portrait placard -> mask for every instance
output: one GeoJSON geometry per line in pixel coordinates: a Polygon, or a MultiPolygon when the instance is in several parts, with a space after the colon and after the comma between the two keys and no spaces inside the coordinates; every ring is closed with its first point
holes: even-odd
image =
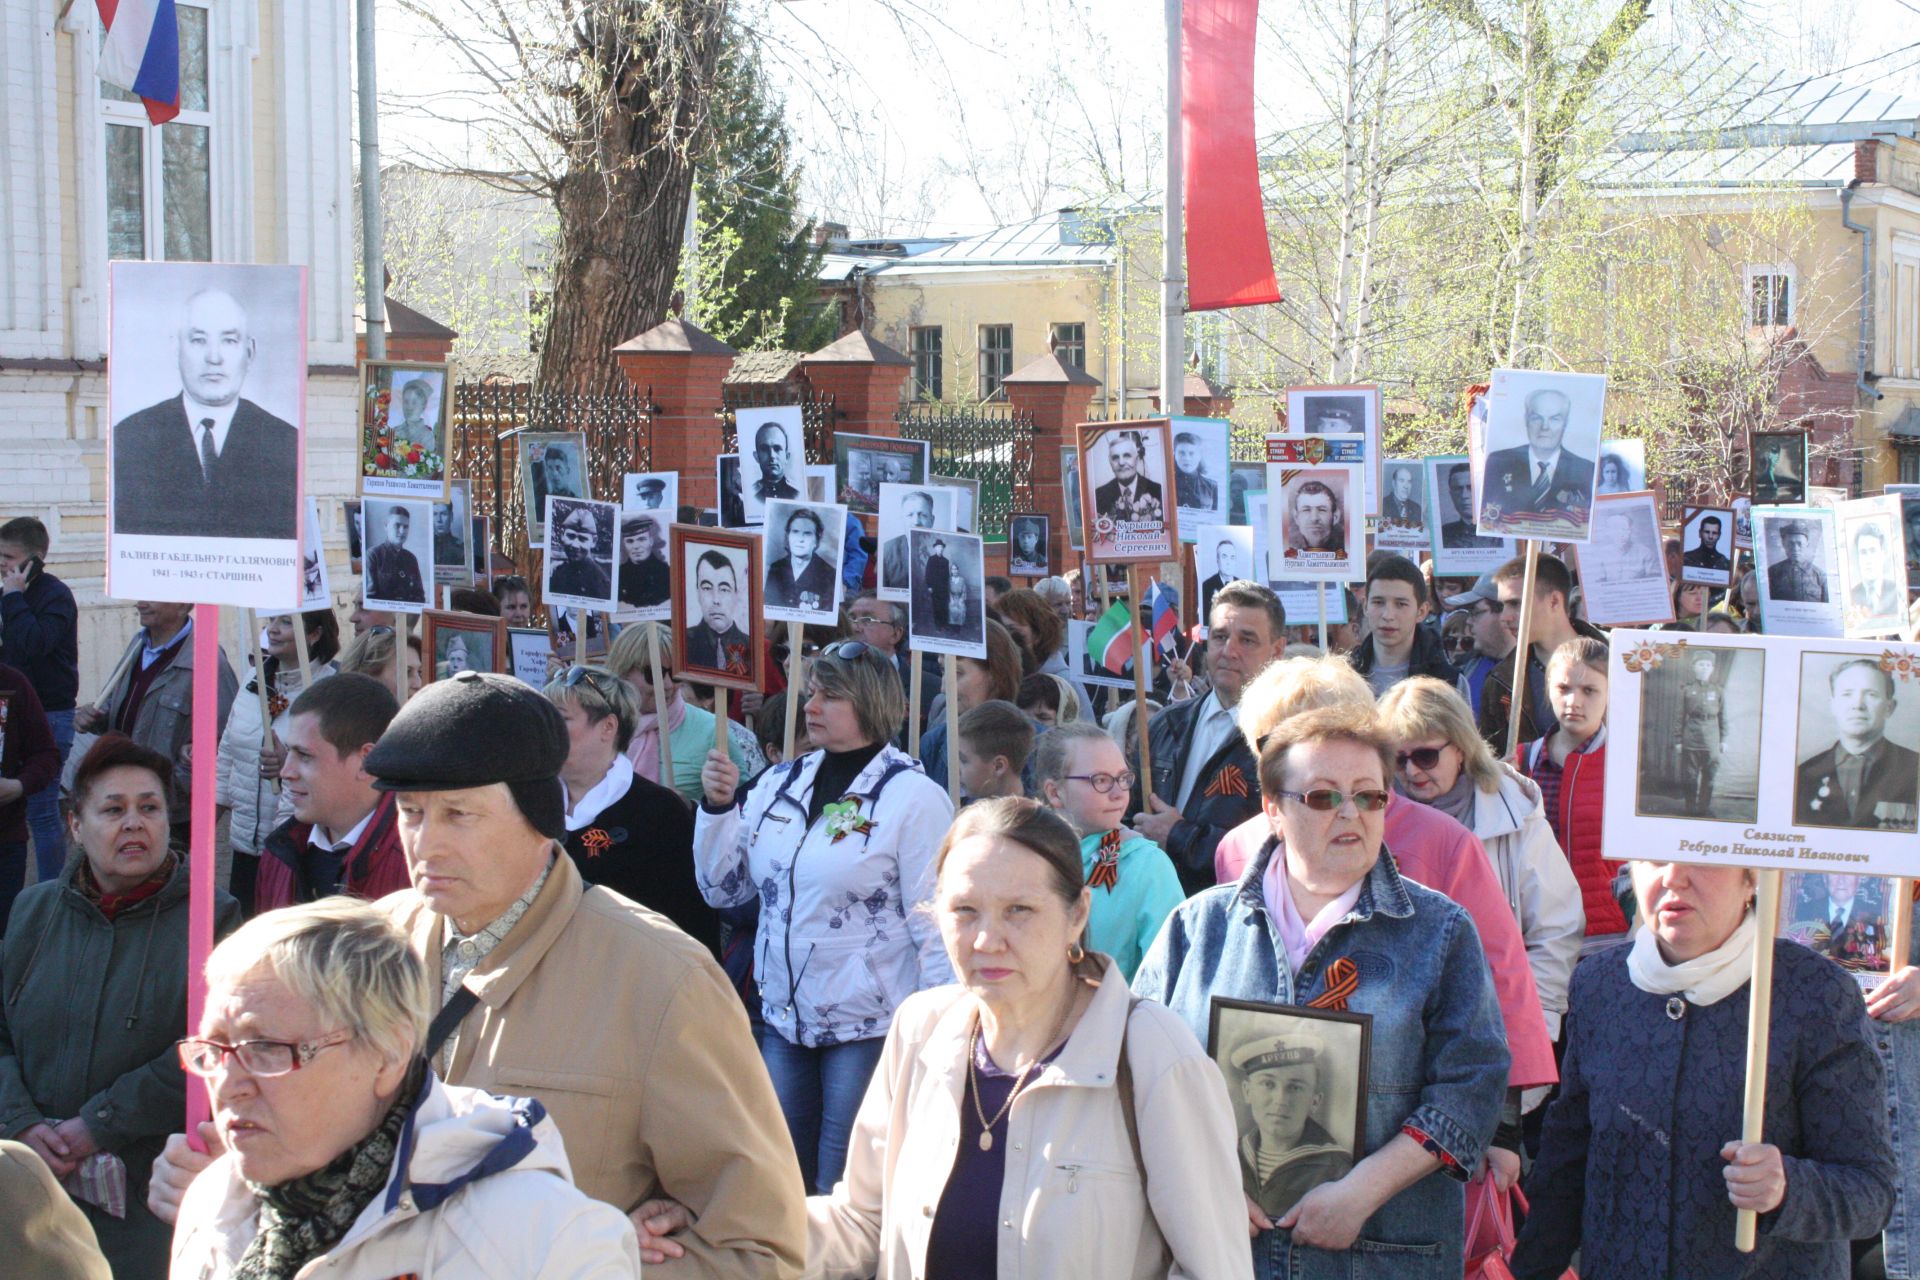
{"type": "Polygon", "coordinates": [[[1754,432],[1751,437],[1752,474],[1751,495],[1756,504],[1775,505],[1799,505],[1808,502],[1807,469],[1808,436],[1804,431],[1788,432],[1754,432]]]}
{"type": "Polygon", "coordinates": [[[716,473],[716,489],[719,505],[718,509],[721,527],[739,529],[747,527],[744,506],[739,454],[735,453],[717,455],[715,463],[716,473]]]}
{"type": "Polygon", "coordinates": [[[322,532],[317,499],[309,494],[305,499],[305,518],[303,526],[302,581],[303,597],[301,611],[332,608],[330,577],[322,539],[322,532]]]}
{"type": "Polygon", "coordinates": [[[1753,503],[1751,498],[1743,495],[1733,498],[1730,503],[1734,525],[1734,545],[1737,550],[1751,550],[1753,546],[1752,511],[1753,503]]]}
{"type": "Polygon", "coordinates": [[[529,548],[543,548],[546,543],[545,517],[549,495],[581,499],[591,498],[584,432],[558,433],[537,433],[521,431],[512,435],[517,453],[523,510],[529,548]]]}
{"type": "Polygon", "coordinates": [[[558,604],[548,604],[548,625],[545,635],[550,651],[562,664],[571,663],[582,652],[576,641],[575,621],[577,615],[585,619],[585,634],[584,657],[591,658],[606,654],[611,643],[603,613],[595,611],[585,611],[558,604]]]}
{"type": "Polygon", "coordinates": [[[745,525],[760,525],[765,519],[766,502],[775,499],[800,500],[805,460],[804,430],[800,405],[742,408],[735,410],[743,517],[745,525]]]}
{"type": "Polygon", "coordinates": [[[1920,819],[1920,647],[1791,636],[1738,634],[1674,638],[1676,633],[1617,630],[1612,633],[1605,816],[1608,857],[1910,877],[1920,872],[1916,819],[1920,819]]]}
{"type": "Polygon", "coordinates": [[[672,623],[679,672],[690,679],[719,687],[757,690],[761,682],[764,648],[762,611],[760,607],[762,539],[758,535],[680,524],[670,525],[670,560],[675,570],[672,623]]]}
{"type": "Polygon", "coordinates": [[[1381,394],[1377,385],[1290,386],[1286,392],[1286,435],[1357,435],[1363,437],[1365,468],[1362,474],[1365,516],[1379,516],[1381,451],[1380,444],[1381,394]]]}
{"type": "Polygon", "coordinates": [[[1589,541],[1606,391],[1606,375],[1499,369],[1493,372],[1486,400],[1486,454],[1479,481],[1478,531],[1484,534],[1580,542],[1589,541]]]}
{"type": "Polygon", "coordinates": [[[470,482],[463,479],[446,484],[447,501],[434,501],[432,508],[432,546],[434,582],[438,585],[470,586],[474,581],[472,549],[469,544],[472,535],[470,515],[471,511],[470,482]]]}
{"type": "Polygon", "coordinates": [[[428,584],[432,561],[431,502],[368,497],[362,501],[364,552],[364,600],[369,609],[419,614],[430,604],[428,584]]]}
{"type": "Polygon", "coordinates": [[[1844,625],[1846,636],[1858,638],[1902,634],[1906,622],[1907,606],[1903,513],[1899,494],[1883,495],[1840,502],[1836,508],[1844,625]]]}
{"type": "Polygon", "coordinates": [[[855,514],[876,514],[880,509],[880,486],[885,483],[925,485],[930,469],[930,445],[924,441],[900,438],[857,435],[838,431],[834,437],[834,468],[838,501],[855,514]]]}
{"type": "Polygon", "coordinates": [[[1061,450],[1061,473],[1063,481],[1063,505],[1069,549],[1084,553],[1085,547],[1082,518],[1083,512],[1080,502],[1079,453],[1076,446],[1064,446],[1061,450]]]}
{"type": "Polygon", "coordinates": [[[765,507],[765,578],[762,592],[768,619],[832,626],[838,625],[847,512],[844,505],[770,499],[765,507]]]}
{"type": "Polygon", "coordinates": [[[1437,574],[1474,577],[1495,570],[1515,555],[1514,540],[1481,534],[1475,524],[1473,495],[1475,480],[1468,455],[1442,455],[1425,459],[1432,551],[1437,574]]]}
{"type": "Polygon", "coordinates": [[[1655,496],[1650,492],[1599,495],[1595,501],[1593,541],[1573,548],[1586,620],[1598,626],[1643,626],[1674,621],[1673,601],[1660,534],[1655,496]]]}
{"type": "Polygon", "coordinates": [[[1734,519],[1731,508],[1686,506],[1684,510],[1681,535],[1682,549],[1682,581],[1723,589],[1730,585],[1733,554],[1734,519]]]}
{"type": "Polygon", "coordinates": [[[930,474],[927,479],[929,485],[952,490],[954,494],[954,508],[952,528],[960,532],[977,533],[984,538],[987,532],[976,527],[979,499],[980,483],[978,479],[930,474]]]}
{"type": "Polygon", "coordinates": [[[1053,574],[1050,557],[1050,516],[1038,513],[1013,513],[1008,517],[1009,576],[1019,578],[1044,578],[1053,574]]]}
{"type": "Polygon", "coordinates": [[[108,381],[106,595],[116,599],[231,605],[285,614],[303,599],[304,434],[306,395],[306,267],[122,261],[111,263],[108,381]]]}
{"type": "Polygon", "coordinates": [[[1843,635],[1843,619],[1839,600],[1834,511],[1822,507],[1757,505],[1752,509],[1762,625],[1767,634],[1833,638],[1843,635]]]}
{"type": "MultiPolygon", "coordinates": [[[[453,611],[427,610],[422,619],[422,642],[427,654],[427,680],[444,679],[468,670],[512,674],[507,643],[507,629],[504,619],[453,611]]],[[[546,646],[542,635],[542,660],[544,664],[546,646]]]]}
{"type": "Polygon", "coordinates": [[[348,545],[350,573],[357,575],[363,574],[364,548],[364,522],[361,502],[357,500],[344,500],[341,505],[342,515],[348,545]]]}
{"type": "Polygon", "coordinates": [[[1069,651],[1076,659],[1081,683],[1090,686],[1132,690],[1134,685],[1130,658],[1121,673],[1115,673],[1099,662],[1089,650],[1089,640],[1094,623],[1077,619],[1067,622],[1067,642],[1069,651]]]}
{"type": "Polygon", "coordinates": [[[1383,464],[1384,473],[1383,490],[1374,538],[1374,549],[1398,551],[1413,557],[1428,550],[1431,542],[1426,520],[1428,506],[1423,459],[1387,459],[1383,464]]]}
{"type": "Polygon", "coordinates": [[[1236,1148],[1248,1194],[1271,1219],[1286,1214],[1314,1187],[1343,1178],[1364,1155],[1370,1062],[1371,1015],[1215,997],[1210,1002],[1208,1051],[1227,1082],[1238,1134],[1236,1148]]]}
{"type": "Polygon", "coordinates": [[[1888,484],[1884,492],[1900,496],[1906,561],[1907,582],[1910,590],[1920,590],[1920,484],[1888,484]]]}
{"type": "Polygon", "coordinates": [[[1178,524],[1181,541],[1194,544],[1202,527],[1229,524],[1231,460],[1230,455],[1231,422],[1226,419],[1177,416],[1172,419],[1175,503],[1179,512],[1178,524]]]}
{"type": "Polygon", "coordinates": [[[359,491],[362,495],[447,501],[452,408],[450,365],[443,363],[421,363],[368,360],[360,364],[359,491]]]}
{"type": "Polygon", "coordinates": [[[835,472],[831,463],[824,464],[809,464],[803,468],[804,487],[807,501],[819,503],[831,502],[833,498],[835,472]]]}
{"type": "Polygon", "coordinates": [[[1317,626],[1321,619],[1324,599],[1325,621],[1330,624],[1348,622],[1347,595],[1341,585],[1280,580],[1272,576],[1268,540],[1267,491],[1256,488],[1245,493],[1245,504],[1254,541],[1253,563],[1256,572],[1281,601],[1289,626],[1317,626]]]}
{"type": "Polygon", "coordinates": [[[908,533],[913,528],[955,531],[956,491],[928,484],[896,484],[889,482],[881,485],[878,497],[878,525],[877,538],[880,563],[875,578],[879,599],[904,602],[909,599],[911,566],[908,533]]]}
{"type": "Polygon", "coordinates": [[[1276,580],[1338,582],[1361,581],[1364,577],[1364,528],[1356,507],[1364,468],[1364,442],[1362,437],[1272,435],[1266,436],[1267,466],[1269,571],[1276,580]]]}
{"type": "Polygon", "coordinates": [[[543,560],[543,598],[549,605],[558,604],[609,614],[618,607],[614,569],[616,532],[620,523],[619,507],[612,502],[549,496],[547,514],[549,537],[543,560]]]}
{"type": "Polygon", "coordinates": [[[916,527],[907,532],[911,562],[909,609],[910,649],[986,660],[984,546],[978,535],[916,527]]]}
{"type": "Polygon", "coordinates": [[[672,605],[672,577],[668,551],[668,530],[672,522],[670,509],[659,510],[622,508],[616,587],[618,605],[614,614],[615,622],[649,621],[670,622],[672,605]]]}
{"type": "Polygon", "coordinates": [[[662,525],[662,530],[677,517],[679,472],[673,471],[659,472],[627,473],[622,477],[621,511],[623,516],[651,512],[662,525]]]}
{"type": "Polygon", "coordinates": [[[537,689],[543,689],[548,680],[549,658],[555,650],[549,631],[538,628],[507,628],[507,641],[509,656],[506,672],[537,689]]]}
{"type": "Polygon", "coordinates": [[[1864,993],[1874,991],[1890,974],[1891,910],[1911,910],[1911,902],[1895,903],[1893,880],[1850,873],[1819,873],[1791,871],[1783,877],[1778,935],[1827,957],[1849,973],[1864,993]]]}
{"type": "Polygon", "coordinates": [[[1264,462],[1242,462],[1236,461],[1231,464],[1228,486],[1229,491],[1227,524],[1249,524],[1258,528],[1263,522],[1253,518],[1246,505],[1246,496],[1249,492],[1264,490],[1266,479],[1264,462]]]}
{"type": "Polygon", "coordinates": [[[1089,561],[1096,563],[1155,563],[1178,559],[1177,509],[1171,503],[1168,485],[1173,469],[1171,430],[1166,418],[1082,425],[1078,428],[1080,500],[1089,561]]]}
{"type": "Polygon", "coordinates": [[[1261,568],[1257,567],[1254,556],[1255,531],[1252,526],[1215,525],[1206,528],[1203,537],[1194,545],[1195,573],[1200,582],[1196,618],[1201,625],[1209,625],[1213,598],[1227,583],[1241,579],[1264,582],[1261,568]]]}
{"type": "Polygon", "coordinates": [[[1596,497],[1612,494],[1622,494],[1646,490],[1645,440],[1636,439],[1607,439],[1602,441],[1599,463],[1599,473],[1596,489],[1596,497]]]}

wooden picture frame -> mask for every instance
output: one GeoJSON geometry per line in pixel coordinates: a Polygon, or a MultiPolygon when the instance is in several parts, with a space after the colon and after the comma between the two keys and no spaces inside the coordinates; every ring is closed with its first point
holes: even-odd
{"type": "Polygon", "coordinates": [[[765,655],[765,622],[762,604],[762,538],[756,534],[675,523],[669,527],[669,557],[675,580],[671,621],[677,675],[716,687],[755,691],[761,688],[765,655]],[[730,625],[716,635],[700,596],[699,563],[711,552],[727,562],[731,585],[712,578],[714,589],[705,603],[730,625]]]}
{"type": "Polygon", "coordinates": [[[1087,558],[1092,564],[1156,564],[1179,559],[1178,518],[1172,487],[1174,472],[1171,422],[1164,418],[1081,424],[1077,429],[1079,494],[1087,558]],[[1103,514],[1101,508],[1116,500],[1118,489],[1108,493],[1108,486],[1116,482],[1109,459],[1109,438],[1130,432],[1139,446],[1138,480],[1135,491],[1135,502],[1157,498],[1158,513],[1147,518],[1137,509],[1128,525],[1158,527],[1134,528],[1120,534],[1114,510],[1103,514]]]}
{"type": "Polygon", "coordinates": [[[426,681],[449,678],[460,670],[471,670],[511,673],[511,658],[507,643],[507,628],[504,618],[429,608],[422,615],[423,674],[426,681]],[[469,636],[486,638],[485,658],[477,658],[471,652],[472,644],[463,642],[458,653],[446,652],[450,640],[469,636]],[[456,668],[449,663],[456,658],[464,664],[456,668]]]}

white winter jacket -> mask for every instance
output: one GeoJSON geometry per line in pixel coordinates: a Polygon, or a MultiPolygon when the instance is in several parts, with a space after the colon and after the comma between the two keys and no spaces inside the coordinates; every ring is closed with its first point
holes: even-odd
{"type": "MultiPolygon", "coordinates": [[[[640,1264],[635,1233],[625,1214],[576,1190],[558,1131],[535,1099],[502,1099],[479,1090],[445,1085],[436,1078],[406,1125],[388,1182],[329,1253],[308,1263],[297,1276],[345,1280],[384,1280],[408,1275],[423,1280],[611,1280],[639,1276],[640,1264]]],[[[231,1275],[257,1231],[257,1202],[227,1154],[194,1179],[182,1204],[172,1244],[171,1280],[223,1280],[231,1275]]]]}
{"type": "MultiPolygon", "coordinates": [[[[259,699],[253,683],[258,677],[257,671],[237,694],[219,742],[216,773],[216,804],[231,808],[230,839],[234,851],[257,856],[267,836],[278,825],[281,802],[280,790],[269,780],[260,776],[260,759],[263,737],[259,699]]],[[[291,701],[303,691],[297,667],[280,671],[276,682],[279,694],[291,701]]],[[[316,681],[337,672],[334,663],[315,664],[312,672],[316,681]]],[[[273,720],[276,739],[285,733],[287,715],[284,710],[273,720]]]]}
{"type": "Polygon", "coordinates": [[[1473,831],[1483,844],[1520,927],[1550,1036],[1557,1039],[1562,1018],[1567,1009],[1570,974],[1580,955],[1586,922],[1578,882],[1548,823],[1540,791],[1535,783],[1503,762],[1501,785],[1495,793],[1476,787],[1473,831]]]}

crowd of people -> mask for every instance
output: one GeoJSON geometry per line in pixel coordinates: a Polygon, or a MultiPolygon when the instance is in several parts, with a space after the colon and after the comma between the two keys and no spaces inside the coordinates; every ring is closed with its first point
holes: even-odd
{"type": "MultiPolygon", "coordinates": [[[[0,524],[0,1260],[3,1274],[148,1278],[347,1276],[991,1277],[1440,1277],[1479,1265],[1481,1206],[1527,1196],[1510,1272],[1524,1280],[1820,1279],[1903,1274],[1920,1123],[1920,970],[1904,955],[1868,999],[1850,974],[1759,920],[1750,872],[1622,860],[1603,833],[1609,651],[1564,560],[1540,554],[1520,653],[1521,560],[1468,582],[1377,552],[1342,624],[1302,626],[1263,583],[1222,581],[1179,655],[1153,663],[1144,760],[1132,691],[1089,681],[1066,624],[1100,615],[1107,589],[1080,575],[987,584],[986,658],[942,663],[910,648],[904,608],[862,584],[833,628],[806,627],[792,687],[778,651],[764,693],[731,695],[682,678],[669,627],[631,623],[591,665],[556,656],[543,689],[491,672],[424,670],[418,640],[367,608],[270,618],[240,663],[196,670],[187,607],[142,602],[138,629],[93,701],[80,703],[74,596],[47,570],[47,530],[26,518],[0,524]],[[218,682],[216,937],[199,1024],[186,1025],[192,686],[218,682]],[[1765,1141],[1741,1142],[1749,977],[1756,947],[1775,948],[1765,1141]],[[188,1089],[206,1089],[214,1119],[184,1133],[188,1089]],[[1735,1211],[1760,1215],[1755,1251],[1734,1250],[1735,1211]]],[[[1676,628],[1757,630],[1745,578],[1720,601],[1690,601],[1676,628]]],[[[504,577],[452,604],[526,623],[535,605],[525,580],[504,577]]]]}

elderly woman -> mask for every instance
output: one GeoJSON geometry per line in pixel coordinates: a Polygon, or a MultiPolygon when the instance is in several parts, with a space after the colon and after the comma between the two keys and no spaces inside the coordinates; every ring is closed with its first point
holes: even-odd
{"type": "Polygon", "coordinates": [[[1179,1017],[1154,1003],[1133,1000],[1110,959],[1084,949],[1089,906],[1078,840],[1064,822],[1030,799],[979,801],[958,817],[939,849],[934,914],[958,983],[915,995],[901,1007],[886,1038],[886,1051],[861,1106],[844,1182],[809,1201],[809,1274],[842,1279],[1009,1276],[1212,1280],[1250,1276],[1247,1251],[1240,1245],[1232,1110],[1219,1075],[1179,1017]]]}
{"type": "Polygon", "coordinates": [[[1755,919],[1753,873],[1743,868],[1632,863],[1632,883],[1646,921],[1631,944],[1592,955],[1574,974],[1560,1097],[1547,1108],[1539,1159],[1528,1182],[1533,1204],[1511,1264],[1519,1280],[1557,1280],[1577,1252],[1583,1280],[1682,1280],[1726,1275],[1771,1280],[1843,1280],[1852,1274],[1848,1241],[1877,1233],[1890,1217],[1895,1173],[1881,1060],[1869,1039],[1859,988],[1844,970],[1793,942],[1773,939],[1771,923],[1755,919]],[[1763,1143],[1740,1142],[1753,951],[1764,944],[1775,951],[1763,1143]],[[1734,1250],[1735,1210],[1760,1214],[1756,1248],[1747,1256],[1734,1250]]]}
{"type": "Polygon", "coordinates": [[[1380,699],[1380,715],[1396,746],[1394,788],[1402,795],[1447,814],[1469,829],[1482,843],[1521,930],[1549,1033],[1558,1040],[1571,972],[1580,954],[1586,923],[1580,888],[1551,830],[1538,787],[1511,766],[1496,760],[1477,728],[1471,709],[1453,686],[1429,677],[1416,677],[1397,684],[1380,699]]]}
{"type": "MultiPolygon", "coordinates": [[[[185,1082],[171,1044],[186,1021],[189,877],[185,864],[169,846],[170,761],[117,732],[95,741],[74,774],[70,831],[79,852],[58,879],[37,883],[19,896],[0,958],[0,1131],[31,1146],[77,1198],[120,1280],[154,1280],[167,1274],[169,1229],[148,1211],[145,1194],[152,1162],[185,1111],[185,1082]]],[[[216,929],[223,934],[239,924],[239,906],[226,894],[216,894],[216,929]]]]}
{"type": "Polygon", "coordinates": [[[696,819],[694,858],[700,890],[719,909],[761,901],[754,968],[762,996],[764,1023],[757,1036],[810,1188],[826,1192],[840,1176],[853,1119],[896,1009],[913,992],[950,981],[953,972],[924,908],[933,890],[931,864],[953,811],[944,790],[888,741],[907,710],[896,668],[887,656],[857,640],[830,645],[812,662],[804,707],[808,739],[816,749],[769,770],[737,806],[740,771],[729,757],[709,749],[702,774],[705,795],[696,819]]]}
{"type": "Polygon", "coordinates": [[[692,864],[694,818],[680,795],[638,774],[625,754],[639,718],[638,699],[633,687],[600,667],[574,666],[546,686],[545,695],[561,711],[569,736],[569,754],[560,774],[567,796],[565,848],[584,878],[664,915],[718,957],[720,941],[719,916],[701,895],[692,864]]]}
{"type": "MultiPolygon", "coordinates": [[[[996,700],[1017,703],[1019,686],[1023,676],[1021,650],[1009,631],[1000,623],[990,618],[986,621],[987,660],[983,662],[969,657],[955,658],[955,673],[958,713],[963,714],[985,701],[996,700]]],[[[929,715],[929,727],[921,739],[920,760],[927,775],[943,787],[947,784],[949,752],[945,717],[941,710],[943,703],[937,700],[929,715]]]]}
{"type": "MultiPolygon", "coordinates": [[[[637,719],[625,752],[638,776],[675,790],[690,804],[700,800],[702,764],[715,739],[714,713],[692,704],[674,677],[674,649],[666,626],[645,621],[623,627],[610,648],[604,669],[630,686],[636,695],[637,719]],[[665,733],[672,761],[672,777],[664,777],[660,735],[665,733]],[[654,650],[657,645],[664,690],[656,690],[652,680],[654,650]]],[[[729,753],[736,767],[747,770],[753,755],[732,738],[730,725],[729,753]]]]}
{"type": "Polygon", "coordinates": [[[1463,1253],[1464,1181],[1479,1164],[1501,1113],[1510,1064],[1500,1009],[1472,917],[1447,897],[1402,877],[1383,839],[1394,750],[1370,708],[1342,705],[1293,716],[1268,734],[1259,759],[1262,809],[1271,834],[1238,883],[1206,890],[1173,912],[1133,983],[1138,994],[1168,1004],[1199,1036],[1207,1032],[1214,998],[1338,1008],[1373,1018],[1367,1055],[1365,1129],[1352,1171],[1315,1186],[1287,1208],[1266,1194],[1265,1168],[1241,1157],[1256,1275],[1306,1279],[1456,1273],[1463,1253]]]}
{"type": "Polygon", "coordinates": [[[217,947],[207,961],[208,997],[197,1036],[177,1042],[178,1063],[207,1083],[225,1152],[194,1180],[181,1205],[173,1248],[173,1276],[205,1280],[287,1279],[312,1273],[348,1280],[430,1275],[442,1280],[501,1276],[614,1278],[638,1276],[639,1256],[631,1223],[617,1210],[575,1189],[558,1132],[537,1099],[507,1099],[443,1084],[429,1072],[423,1051],[437,998],[431,978],[401,929],[379,910],[351,899],[333,898],[264,914],[217,947]]]}

